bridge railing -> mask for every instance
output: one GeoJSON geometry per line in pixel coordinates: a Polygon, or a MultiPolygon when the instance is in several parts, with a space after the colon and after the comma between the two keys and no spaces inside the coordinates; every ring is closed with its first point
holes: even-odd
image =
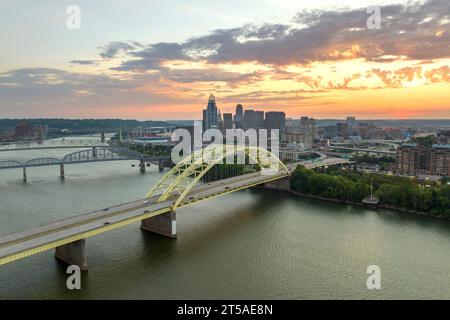
{"type": "Polygon", "coordinates": [[[39,166],[76,163],[93,162],[103,161],[124,160],[143,160],[147,162],[151,162],[158,163],[159,159],[165,161],[170,160],[170,156],[147,156],[135,150],[132,150],[125,146],[95,146],[91,148],[73,152],[67,154],[62,158],[59,159],[54,157],[42,157],[31,159],[25,162],[17,160],[0,160],[0,169],[20,168],[24,167],[39,166]]]}
{"type": "Polygon", "coordinates": [[[35,141],[13,142],[8,143],[0,144],[0,151],[16,150],[37,149],[53,148],[64,147],[78,147],[101,146],[107,146],[108,144],[107,142],[103,142],[98,139],[86,139],[80,140],[68,139],[66,140],[46,140],[41,142],[35,141]]]}
{"type": "Polygon", "coordinates": [[[24,164],[22,162],[14,160],[0,160],[0,169],[6,169],[19,168],[24,167],[24,164]]]}
{"type": "Polygon", "coordinates": [[[24,166],[25,167],[43,166],[52,165],[57,165],[62,163],[62,161],[60,159],[48,157],[44,157],[42,158],[38,158],[32,159],[26,162],[24,166]]]}

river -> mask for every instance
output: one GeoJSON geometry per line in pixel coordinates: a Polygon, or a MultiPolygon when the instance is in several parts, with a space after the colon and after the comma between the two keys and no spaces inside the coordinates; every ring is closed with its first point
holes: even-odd
{"type": "MultiPolygon", "coordinates": [[[[0,267],[0,299],[271,299],[329,299],[450,298],[450,222],[426,217],[381,210],[377,211],[295,197],[284,193],[252,189],[241,191],[182,208],[177,211],[178,240],[172,240],[144,232],[135,224],[87,239],[87,258],[90,269],[82,277],[82,289],[71,291],[66,288],[66,268],[49,251],[0,267]],[[366,285],[367,275],[366,270],[369,265],[378,265],[381,270],[381,290],[368,290],[366,285]]],[[[21,182],[21,169],[0,170],[0,235],[4,235],[84,212],[143,197],[149,188],[162,176],[154,166],[142,175],[133,161],[67,165],[65,181],[59,178],[59,166],[28,168],[28,183],[21,182]]],[[[41,150],[1,153],[0,158],[23,160],[44,155],[41,150]]],[[[45,156],[61,156],[74,150],[62,149],[45,152],[45,156]]]]}

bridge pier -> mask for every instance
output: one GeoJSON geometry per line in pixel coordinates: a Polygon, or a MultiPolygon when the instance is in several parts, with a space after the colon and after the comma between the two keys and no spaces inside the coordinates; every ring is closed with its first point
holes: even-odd
{"type": "Polygon", "coordinates": [[[151,232],[167,237],[174,239],[177,238],[176,227],[176,213],[173,211],[166,213],[162,214],[149,218],[145,219],[141,221],[141,229],[147,231],[151,232]]]}
{"type": "Polygon", "coordinates": [[[60,260],[70,265],[75,265],[79,266],[82,271],[86,271],[88,268],[86,260],[85,245],[85,238],[77,241],[60,246],[56,248],[55,253],[55,257],[60,260]]]}
{"type": "Polygon", "coordinates": [[[23,170],[23,181],[26,182],[27,182],[27,175],[26,168],[24,165],[23,170]]]}
{"type": "Polygon", "coordinates": [[[98,157],[97,156],[97,151],[96,147],[93,147],[93,152],[92,153],[94,158],[98,157]]]}
{"type": "Polygon", "coordinates": [[[146,168],[145,161],[142,159],[141,159],[139,164],[140,170],[140,172],[144,173],[146,172],[146,168]]]}
{"type": "Polygon", "coordinates": [[[60,165],[60,178],[63,179],[65,178],[65,170],[64,165],[62,162],[60,165]]]}

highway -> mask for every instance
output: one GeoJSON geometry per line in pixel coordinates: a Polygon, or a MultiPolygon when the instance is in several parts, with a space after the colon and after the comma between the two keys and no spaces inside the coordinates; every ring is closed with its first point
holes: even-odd
{"type": "MultiPolygon", "coordinates": [[[[172,193],[167,201],[157,202],[159,195],[130,202],[75,216],[32,229],[1,237],[0,242],[0,265],[8,263],[41,252],[83,239],[158,215],[172,211],[172,206],[179,194],[172,193]]],[[[181,203],[180,207],[186,206],[204,200],[286,177],[288,172],[279,171],[276,175],[263,175],[259,172],[252,173],[199,185],[193,188],[181,203]]],[[[334,158],[319,159],[288,165],[288,169],[292,172],[299,163],[309,168],[345,163],[349,163],[349,160],[334,158]]]]}
{"type": "MultiPolygon", "coordinates": [[[[164,213],[170,212],[173,201],[173,197],[164,202],[156,203],[158,196],[147,199],[141,199],[112,207],[83,214],[25,231],[6,236],[0,238],[0,265],[65,244],[105,232],[164,213]]],[[[239,190],[284,177],[287,174],[264,176],[258,172],[232,178],[217,181],[199,186],[193,189],[181,206],[185,206],[196,202],[239,190]]]]}
{"type": "Polygon", "coordinates": [[[4,143],[0,144],[0,152],[17,151],[35,150],[56,149],[70,149],[96,147],[107,147],[109,144],[106,142],[101,142],[101,140],[92,140],[88,139],[82,140],[75,140],[70,139],[66,140],[47,140],[41,143],[35,142],[20,142],[4,143]]]}
{"type": "Polygon", "coordinates": [[[329,146],[330,149],[337,150],[345,150],[359,152],[371,153],[376,154],[380,154],[395,155],[396,153],[395,151],[385,150],[369,149],[357,148],[341,146],[329,146]]]}

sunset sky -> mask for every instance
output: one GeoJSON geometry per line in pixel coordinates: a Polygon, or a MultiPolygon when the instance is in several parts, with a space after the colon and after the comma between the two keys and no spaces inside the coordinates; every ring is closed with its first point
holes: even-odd
{"type": "Polygon", "coordinates": [[[128,118],[145,119],[199,119],[211,93],[215,95],[218,106],[222,112],[232,112],[239,102],[246,108],[285,111],[290,118],[306,115],[318,118],[343,118],[348,115],[364,118],[387,118],[392,119],[425,118],[450,119],[450,0],[413,1],[285,0],[212,1],[202,0],[73,0],[69,1],[47,0],[1,0],[0,8],[0,117],[128,118]],[[81,11],[81,29],[69,30],[65,24],[69,16],[66,11],[68,5],[78,5],[81,11]],[[367,29],[367,6],[380,5],[381,29],[367,29]]]}

